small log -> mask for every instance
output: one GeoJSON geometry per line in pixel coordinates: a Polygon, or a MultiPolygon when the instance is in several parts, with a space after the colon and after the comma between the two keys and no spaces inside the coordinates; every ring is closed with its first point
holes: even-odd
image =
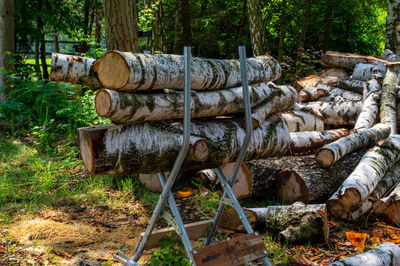
{"type": "Polygon", "coordinates": [[[328,94],[327,90],[325,90],[315,87],[306,87],[300,91],[298,95],[298,102],[315,101],[324,96],[328,95],[328,94]]]}
{"type": "Polygon", "coordinates": [[[301,111],[308,112],[314,115],[322,120],[324,124],[340,126],[345,125],[354,125],[360,112],[361,112],[362,102],[360,101],[355,102],[353,101],[344,101],[331,102],[319,101],[304,103],[299,103],[298,106],[301,111]]]}
{"type": "MultiPolygon", "coordinates": [[[[98,92],[95,99],[96,110],[99,115],[103,117],[109,118],[115,123],[121,124],[148,121],[157,121],[171,119],[178,119],[183,118],[183,107],[184,95],[180,92],[158,93],[134,93],[103,89],[98,92]]],[[[243,92],[241,87],[237,88],[208,92],[193,92],[191,100],[191,117],[207,117],[230,114],[242,113],[244,109],[243,102],[243,92]]],[[[276,86],[270,83],[268,85],[260,87],[250,87],[250,98],[253,106],[260,105],[264,103],[265,109],[279,111],[288,109],[294,104],[294,100],[297,95],[296,91],[290,86],[276,86]]]]}
{"type": "Polygon", "coordinates": [[[400,57],[394,53],[390,50],[389,49],[385,49],[385,50],[382,55],[383,56],[381,56],[383,60],[386,60],[392,62],[398,62],[400,61],[400,57]]]}
{"type": "Polygon", "coordinates": [[[390,127],[385,124],[376,124],[375,126],[369,129],[358,132],[342,138],[325,146],[318,151],[315,156],[316,160],[321,166],[326,167],[330,167],[336,162],[345,156],[361,148],[368,147],[376,144],[379,140],[384,139],[388,137],[390,133],[390,127]]]}
{"type": "Polygon", "coordinates": [[[283,119],[287,125],[290,132],[311,131],[324,130],[324,124],[322,120],[309,113],[300,111],[296,110],[298,111],[290,111],[282,113],[280,113],[280,115],[283,119]]]}
{"type": "Polygon", "coordinates": [[[381,87],[380,82],[376,79],[375,78],[368,80],[366,83],[366,85],[363,92],[363,102],[369,95],[370,94],[375,92],[379,92],[381,91],[381,87]]]}
{"type": "Polygon", "coordinates": [[[84,57],[56,53],[52,53],[51,70],[50,77],[50,81],[54,81],[67,82],[82,85],[88,87],[92,89],[98,89],[102,88],[102,87],[97,77],[97,74],[94,72],[93,67],[96,61],[95,59],[84,57]]]}
{"type": "Polygon", "coordinates": [[[354,128],[356,131],[368,129],[372,127],[375,123],[379,111],[380,97],[381,93],[382,92],[378,91],[377,92],[373,92],[367,96],[363,103],[363,106],[355,124],[354,128]]]}
{"type": "Polygon", "coordinates": [[[301,201],[305,203],[316,203],[325,202],[331,196],[334,191],[338,189],[347,176],[351,174],[363,155],[364,151],[358,151],[337,162],[332,168],[323,168],[317,164],[313,155],[303,156],[284,157],[277,159],[280,163],[280,169],[283,169],[278,175],[275,183],[275,187],[281,200],[286,203],[292,203],[297,201],[301,201]]]}
{"type": "Polygon", "coordinates": [[[400,227],[400,183],[397,184],[397,185],[390,194],[386,197],[382,198],[376,202],[376,205],[374,211],[377,214],[384,217],[386,221],[398,227],[400,227]]]}
{"type": "MultiPolygon", "coordinates": [[[[249,221],[253,227],[265,228],[270,232],[278,236],[283,241],[288,241],[292,243],[318,242],[323,240],[324,236],[323,231],[323,220],[318,211],[324,212],[325,204],[305,205],[299,202],[292,205],[282,206],[269,206],[266,208],[248,208],[244,209],[249,221]]],[[[235,210],[230,208],[231,209],[225,209],[221,219],[221,227],[229,230],[244,231],[243,225],[240,220],[235,210]]]]}
{"type": "MultiPolygon", "coordinates": [[[[182,145],[183,137],[183,129],[181,124],[173,124],[166,121],[122,126],[111,125],[101,127],[102,131],[93,133],[97,128],[84,128],[78,129],[79,139],[82,156],[87,170],[93,174],[149,173],[170,171],[182,145]],[[92,134],[99,136],[93,139],[92,134]]],[[[183,170],[195,169],[214,168],[226,163],[235,162],[246,132],[241,128],[239,120],[224,120],[220,119],[213,121],[192,121],[190,148],[182,167],[183,170]]],[[[281,118],[275,116],[270,118],[253,131],[248,150],[245,155],[244,161],[255,159],[278,156],[286,154],[290,141],[290,135],[286,125],[281,118]]]]}
{"type": "Polygon", "coordinates": [[[320,98],[320,100],[325,101],[350,100],[348,101],[358,101],[362,100],[362,96],[358,93],[353,92],[330,86],[322,84],[318,84],[316,87],[320,89],[325,90],[328,94],[324,97],[320,98]]]}
{"type": "Polygon", "coordinates": [[[290,133],[291,141],[289,148],[288,155],[304,155],[313,153],[325,145],[334,141],[344,136],[349,135],[349,129],[333,129],[335,130],[312,131],[298,132],[294,132],[290,133]]]}
{"type": "Polygon", "coordinates": [[[387,69],[386,65],[385,64],[381,62],[375,61],[373,64],[372,73],[371,78],[378,80],[379,82],[383,82],[382,81],[386,73],[387,69]]]}
{"type": "Polygon", "coordinates": [[[358,80],[350,79],[343,79],[338,82],[337,87],[345,90],[352,91],[357,93],[362,94],[366,85],[366,83],[367,82],[358,80]]]}
{"type": "Polygon", "coordinates": [[[391,127],[391,134],[396,134],[397,130],[397,100],[396,102],[398,88],[397,88],[399,81],[398,74],[399,76],[400,69],[397,65],[392,67],[389,67],[386,73],[385,77],[383,81],[381,98],[380,111],[380,121],[383,123],[388,123],[391,127]]]}
{"type": "Polygon", "coordinates": [[[352,173],[343,183],[327,202],[328,212],[338,219],[346,219],[351,211],[356,211],[367,198],[375,188],[387,171],[394,163],[400,159],[400,135],[391,135],[380,147],[376,146],[372,149],[368,150],[352,173]]]}
{"type": "Polygon", "coordinates": [[[324,70],[317,74],[308,76],[300,80],[296,81],[294,86],[298,92],[299,91],[300,91],[306,87],[315,87],[318,83],[334,86],[338,83],[339,80],[347,77],[348,76],[346,72],[342,69],[338,68],[332,68],[324,70]]]}
{"type": "MultiPolygon", "coordinates": [[[[113,51],[109,51],[101,57],[98,64],[97,73],[101,84],[106,88],[126,91],[168,89],[173,89],[182,90],[184,87],[184,70],[183,72],[184,59],[183,55],[156,54],[136,54],[125,52],[113,51]]],[[[227,60],[198,58],[194,57],[191,63],[191,89],[196,90],[214,90],[241,86],[241,82],[240,65],[238,60],[227,60]]],[[[281,72],[281,68],[278,62],[272,57],[266,56],[247,59],[248,80],[250,84],[272,81],[279,79],[281,72]]]]}
{"type": "MultiPolygon", "coordinates": [[[[269,83],[269,87],[271,87],[271,91],[273,91],[276,93],[271,93],[266,96],[258,105],[253,108],[251,113],[252,121],[252,125],[253,129],[257,128],[267,117],[273,113],[290,109],[294,104],[297,98],[297,91],[293,87],[289,86],[277,86],[272,83],[269,83]]],[[[246,121],[243,119],[241,124],[243,128],[246,128],[246,121]]]]}
{"type": "Polygon", "coordinates": [[[364,253],[337,261],[328,266],[357,266],[361,265],[366,266],[383,266],[396,265],[400,265],[400,247],[392,242],[386,242],[382,244],[370,250],[369,250],[364,253]]]}
{"type": "Polygon", "coordinates": [[[368,64],[358,63],[355,67],[351,77],[353,79],[365,81],[369,80],[372,74],[373,66],[373,64],[368,64]]]}
{"type": "Polygon", "coordinates": [[[361,63],[366,64],[371,64],[376,61],[382,62],[386,65],[390,64],[390,62],[388,61],[373,57],[374,56],[364,56],[356,54],[344,53],[337,52],[333,51],[327,51],[326,53],[321,56],[321,63],[326,66],[331,67],[337,67],[344,68],[349,70],[353,70],[357,64],[361,63]]]}

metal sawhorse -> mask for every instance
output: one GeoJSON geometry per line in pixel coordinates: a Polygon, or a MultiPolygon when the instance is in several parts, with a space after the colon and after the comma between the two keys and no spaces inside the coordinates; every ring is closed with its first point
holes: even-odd
{"type": "MultiPolygon", "coordinates": [[[[160,196],[149,223],[133,258],[131,258],[120,252],[112,256],[124,265],[130,266],[135,265],[139,265],[137,262],[140,258],[149,239],[157,220],[160,216],[166,219],[169,224],[173,226],[177,233],[182,239],[188,257],[192,265],[195,265],[195,257],[198,251],[193,249],[176,204],[171,191],[181,167],[189,148],[191,118],[190,117],[191,93],[190,75],[191,51],[191,47],[184,47],[184,105],[183,144],[167,180],[163,173],[157,173],[163,188],[163,190],[160,196]],[[167,200],[173,216],[162,209],[167,200]]],[[[248,146],[250,142],[252,132],[250,100],[247,75],[245,46],[239,46],[240,64],[245,111],[246,131],[246,136],[240,150],[232,172],[228,181],[219,167],[214,170],[219,178],[224,190],[218,209],[204,244],[206,246],[210,245],[211,241],[222,215],[225,205],[229,205],[236,210],[242,222],[247,233],[260,238],[258,234],[253,229],[248,221],[245,213],[239,203],[231,188],[238,174],[239,168],[242,163],[248,146]]],[[[264,246],[263,254],[261,259],[264,265],[272,265],[267,258],[267,253],[264,246]]],[[[212,256],[206,258],[212,260],[212,256]]]]}

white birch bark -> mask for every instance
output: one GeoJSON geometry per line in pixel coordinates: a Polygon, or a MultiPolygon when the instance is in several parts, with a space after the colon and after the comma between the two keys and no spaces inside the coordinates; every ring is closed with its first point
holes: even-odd
{"type": "Polygon", "coordinates": [[[300,111],[287,111],[289,112],[280,113],[280,115],[284,120],[287,125],[290,132],[311,131],[324,130],[324,124],[322,120],[309,113],[300,111]]]}
{"type": "Polygon", "coordinates": [[[364,100],[362,108],[360,113],[355,124],[354,129],[358,131],[360,130],[364,130],[370,128],[374,125],[378,115],[379,111],[380,97],[381,93],[382,92],[378,91],[377,92],[373,92],[369,94],[365,100],[364,100]]]}
{"type": "Polygon", "coordinates": [[[357,64],[361,63],[366,64],[371,64],[376,61],[379,61],[386,64],[390,62],[371,56],[366,56],[355,54],[335,52],[336,51],[327,51],[326,53],[321,56],[321,63],[324,65],[331,67],[339,67],[344,68],[349,70],[353,70],[357,64]]]}
{"type": "Polygon", "coordinates": [[[366,64],[360,63],[356,65],[353,71],[351,78],[353,79],[365,81],[369,80],[372,74],[373,66],[372,64],[366,64]]]}
{"type": "MultiPolygon", "coordinates": [[[[106,88],[127,91],[145,90],[146,91],[160,89],[184,89],[184,70],[183,72],[184,58],[180,55],[156,54],[152,55],[148,54],[136,54],[114,51],[110,51],[99,60],[97,73],[101,84],[106,88]]],[[[191,88],[194,90],[214,90],[241,86],[241,78],[239,60],[225,60],[215,59],[193,58],[191,64],[191,88]]],[[[248,58],[247,63],[248,79],[250,84],[272,81],[278,79],[281,74],[281,68],[279,64],[273,57],[267,56],[262,56],[254,58],[248,58]]]]}
{"type": "Polygon", "coordinates": [[[398,88],[397,88],[399,81],[398,75],[400,70],[398,66],[392,66],[394,67],[389,67],[384,78],[382,88],[380,110],[380,121],[383,123],[388,123],[391,127],[391,134],[396,134],[397,130],[397,100],[396,102],[398,88]]]}
{"type": "Polygon", "coordinates": [[[349,135],[349,130],[345,129],[333,129],[335,130],[312,131],[298,132],[294,132],[290,133],[291,142],[288,153],[290,155],[302,155],[309,154],[313,153],[325,145],[334,141],[344,136],[349,135]]]}
{"type": "Polygon", "coordinates": [[[344,125],[354,125],[358,116],[361,111],[362,105],[362,101],[353,102],[355,101],[342,101],[334,102],[314,101],[316,102],[301,103],[297,104],[301,111],[308,112],[314,115],[322,120],[325,124],[341,126],[344,125]]]}
{"type": "Polygon", "coordinates": [[[396,62],[400,61],[400,56],[399,56],[394,53],[389,49],[385,49],[385,50],[382,55],[383,56],[381,56],[383,60],[386,60],[392,62],[396,62]]]}
{"type": "Polygon", "coordinates": [[[96,60],[91,58],[62,54],[56,53],[52,53],[50,80],[53,81],[69,82],[70,83],[86,86],[92,89],[98,89],[103,88],[97,78],[97,74],[95,73],[93,68],[96,60]]]}
{"type": "Polygon", "coordinates": [[[376,61],[376,62],[373,63],[372,73],[371,78],[375,79],[381,82],[383,79],[386,73],[387,69],[386,65],[384,63],[376,61]]]}
{"type": "Polygon", "coordinates": [[[359,265],[368,266],[383,266],[400,265],[400,247],[392,242],[386,242],[372,249],[367,251],[364,253],[337,261],[328,266],[361,266],[359,265]]]}
{"type": "Polygon", "coordinates": [[[315,101],[322,97],[327,95],[328,94],[327,90],[325,90],[315,87],[306,87],[299,92],[298,100],[296,101],[300,102],[315,101]]]}
{"type": "Polygon", "coordinates": [[[338,82],[337,87],[342,89],[355,92],[361,94],[363,93],[364,89],[366,86],[366,82],[364,81],[349,79],[343,79],[338,82]]]}
{"type": "Polygon", "coordinates": [[[380,147],[376,146],[372,149],[368,150],[359,163],[351,175],[345,180],[341,186],[332,196],[327,202],[328,212],[337,218],[346,219],[350,211],[355,211],[362,204],[372,192],[383,177],[388,169],[394,165],[394,163],[400,159],[400,135],[391,135],[380,147]]]}
{"type": "Polygon", "coordinates": [[[388,137],[390,133],[390,127],[385,124],[377,124],[369,129],[349,135],[327,145],[320,149],[316,154],[316,159],[319,164],[324,167],[330,167],[336,162],[342,158],[356,150],[364,147],[368,147],[376,144],[379,140],[384,139],[388,137]]]}
{"type": "Polygon", "coordinates": [[[354,92],[345,90],[338,88],[322,84],[318,84],[316,87],[321,90],[325,90],[327,94],[325,97],[320,98],[320,100],[325,101],[336,101],[341,99],[344,100],[354,101],[358,101],[362,100],[362,95],[359,94],[354,92]]]}

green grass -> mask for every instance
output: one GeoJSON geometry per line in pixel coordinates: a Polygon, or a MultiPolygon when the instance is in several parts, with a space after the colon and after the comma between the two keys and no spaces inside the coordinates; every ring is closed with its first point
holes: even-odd
{"type": "MultiPolygon", "coordinates": [[[[51,64],[51,59],[49,58],[50,59],[46,59],[46,62],[48,66],[48,73],[50,73],[51,67],[50,68],[51,64]]],[[[35,59],[27,59],[26,62],[26,64],[35,65],[35,59]]],[[[41,65],[40,67],[40,68],[43,73],[43,69],[41,65]]],[[[40,63],[41,64],[41,60],[40,63]]]]}

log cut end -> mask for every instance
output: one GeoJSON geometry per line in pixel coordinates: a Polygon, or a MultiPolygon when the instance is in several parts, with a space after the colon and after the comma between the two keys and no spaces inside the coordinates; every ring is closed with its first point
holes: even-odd
{"type": "Polygon", "coordinates": [[[206,140],[202,139],[198,139],[193,145],[193,156],[196,161],[201,161],[199,162],[205,161],[209,158],[210,152],[210,148],[206,140]]]}
{"type": "Polygon", "coordinates": [[[338,219],[342,219],[344,220],[348,218],[352,211],[357,210],[359,206],[361,201],[361,197],[360,192],[356,189],[351,187],[346,189],[343,193],[340,193],[340,188],[339,191],[338,196],[334,196],[326,202],[328,213],[338,219]]]}
{"type": "Polygon", "coordinates": [[[130,70],[127,62],[123,56],[119,52],[115,51],[109,51],[103,56],[96,66],[98,77],[100,82],[104,88],[114,89],[118,89],[122,88],[126,85],[129,80],[130,76],[130,70]]]}
{"type": "Polygon", "coordinates": [[[327,168],[332,166],[335,161],[335,155],[331,150],[322,148],[319,150],[318,150],[315,157],[317,162],[323,167],[327,168]]]}
{"type": "Polygon", "coordinates": [[[286,169],[281,172],[276,183],[276,187],[280,198],[285,202],[290,204],[295,202],[300,201],[305,203],[309,201],[309,192],[307,186],[304,182],[302,178],[294,171],[289,169],[286,169]]]}
{"type": "MultiPolygon", "coordinates": [[[[240,231],[244,231],[244,226],[235,209],[231,208],[227,209],[224,209],[224,211],[221,218],[220,224],[222,228],[229,230],[240,231]]],[[[257,217],[253,211],[248,210],[244,209],[245,213],[249,222],[253,227],[257,220],[257,217]]]]}
{"type": "MultiPolygon", "coordinates": [[[[252,128],[253,130],[259,127],[260,123],[257,119],[253,118],[251,120],[252,128]]],[[[241,123],[241,127],[244,129],[246,129],[246,121],[244,118],[241,123]]]]}
{"type": "Polygon", "coordinates": [[[108,91],[106,90],[101,90],[96,94],[95,101],[95,106],[97,114],[102,117],[108,117],[111,115],[109,115],[112,109],[112,102],[111,97],[108,91]]]}

